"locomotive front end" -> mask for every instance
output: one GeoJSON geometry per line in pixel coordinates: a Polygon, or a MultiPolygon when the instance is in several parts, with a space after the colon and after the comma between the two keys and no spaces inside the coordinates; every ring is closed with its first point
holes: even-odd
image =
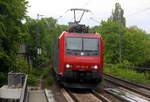
{"type": "Polygon", "coordinates": [[[103,41],[100,35],[98,34],[82,34],[84,35],[78,34],[65,34],[64,39],[64,46],[63,67],[63,75],[61,79],[63,83],[64,86],[72,88],[93,88],[102,80],[103,62],[103,41]]]}

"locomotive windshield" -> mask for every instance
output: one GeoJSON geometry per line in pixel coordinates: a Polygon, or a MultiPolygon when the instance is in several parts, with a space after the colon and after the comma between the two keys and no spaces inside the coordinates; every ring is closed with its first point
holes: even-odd
{"type": "Polygon", "coordinates": [[[97,46],[99,46],[98,41],[98,39],[84,38],[83,39],[83,50],[87,50],[90,51],[90,50],[94,51],[98,50],[99,47],[97,46]]]}
{"type": "Polygon", "coordinates": [[[67,49],[70,50],[82,50],[82,38],[73,38],[69,37],[71,38],[67,38],[67,49]]]}
{"type": "Polygon", "coordinates": [[[85,37],[79,38],[81,37],[67,37],[66,40],[66,53],[69,54],[73,55],[75,54],[79,55],[78,54],[80,55],[80,52],[84,52],[85,54],[86,55],[90,55],[88,56],[92,55],[91,56],[97,55],[95,56],[99,55],[99,39],[95,38],[89,38],[85,37]]]}

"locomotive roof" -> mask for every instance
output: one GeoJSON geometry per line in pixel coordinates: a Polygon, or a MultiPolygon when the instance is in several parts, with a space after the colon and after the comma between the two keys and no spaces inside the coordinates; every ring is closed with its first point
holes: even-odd
{"type": "Polygon", "coordinates": [[[62,33],[59,37],[59,40],[62,36],[66,36],[79,37],[93,37],[102,38],[100,34],[98,33],[74,33],[66,32],[66,31],[62,33]]]}

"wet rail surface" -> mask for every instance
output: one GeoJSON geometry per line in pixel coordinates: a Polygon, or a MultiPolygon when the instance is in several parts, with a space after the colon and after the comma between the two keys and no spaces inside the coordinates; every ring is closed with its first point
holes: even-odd
{"type": "Polygon", "coordinates": [[[123,80],[119,78],[114,77],[108,74],[104,74],[103,77],[104,75],[104,80],[108,81],[109,82],[124,88],[132,91],[139,94],[148,98],[150,98],[150,87],[148,87],[141,85],[133,83],[123,80]]]}

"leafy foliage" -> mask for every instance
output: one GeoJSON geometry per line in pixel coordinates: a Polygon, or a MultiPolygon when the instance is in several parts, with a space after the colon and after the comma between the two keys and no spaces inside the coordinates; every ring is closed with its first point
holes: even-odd
{"type": "Polygon", "coordinates": [[[127,61],[128,62],[135,65],[141,64],[148,60],[149,60],[150,49],[149,44],[150,46],[149,36],[148,38],[147,33],[140,29],[134,26],[135,27],[131,27],[127,28],[116,22],[112,22],[108,20],[109,21],[102,21],[101,25],[96,27],[96,31],[100,33],[104,37],[105,47],[105,63],[115,63],[113,64],[119,63],[120,51],[121,48],[121,58],[122,56],[121,62],[127,61]]]}
{"type": "Polygon", "coordinates": [[[38,80],[37,79],[34,75],[30,74],[28,76],[27,84],[32,86],[36,86],[38,84],[38,80]]]}
{"type": "Polygon", "coordinates": [[[28,73],[29,71],[29,65],[26,60],[20,59],[22,58],[17,58],[16,62],[17,60],[16,64],[17,62],[16,68],[17,66],[16,70],[20,72],[28,73]]]}
{"type": "Polygon", "coordinates": [[[24,0],[1,0],[0,3],[0,71],[7,73],[8,71],[12,70],[16,70],[17,66],[17,60],[16,62],[18,48],[19,46],[22,42],[22,38],[25,34],[26,33],[22,32],[23,30],[23,26],[21,22],[21,21],[25,16],[26,11],[27,7],[27,2],[24,0]]]}
{"type": "Polygon", "coordinates": [[[28,37],[26,43],[28,47],[28,52],[31,59],[33,63],[33,67],[44,67],[50,64],[51,60],[49,59],[53,56],[51,56],[53,51],[52,52],[53,48],[54,40],[55,40],[57,36],[61,34],[61,32],[67,28],[67,26],[63,25],[59,25],[56,23],[57,21],[51,17],[49,18],[43,18],[39,20],[35,20],[30,18],[27,18],[26,28],[27,26],[29,36],[28,37]],[[42,49],[42,52],[39,56],[37,53],[37,49],[40,48],[42,49]]]}
{"type": "Polygon", "coordinates": [[[123,59],[125,60],[129,60],[127,61],[131,62],[136,65],[141,64],[149,60],[150,48],[149,46],[150,44],[149,38],[146,33],[142,30],[136,27],[129,27],[131,28],[127,28],[127,30],[124,35],[122,41],[122,47],[123,59]]]}

